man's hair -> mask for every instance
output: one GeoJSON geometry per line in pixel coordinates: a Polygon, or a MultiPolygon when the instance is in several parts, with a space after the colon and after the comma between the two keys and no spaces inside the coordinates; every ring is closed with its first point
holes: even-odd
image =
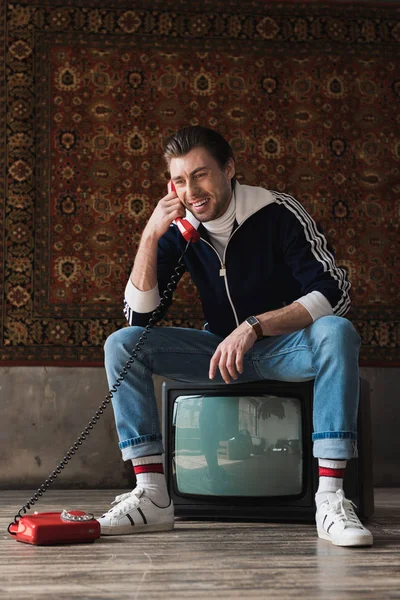
{"type": "MultiPolygon", "coordinates": [[[[225,166],[230,158],[234,159],[233,151],[230,145],[222,135],[214,130],[200,126],[189,126],[181,129],[167,139],[164,145],[164,157],[169,168],[171,158],[178,158],[188,154],[193,148],[201,147],[208,151],[217,162],[222,170],[225,166]]],[[[235,181],[235,177],[233,177],[231,183],[233,189],[235,181]]]]}

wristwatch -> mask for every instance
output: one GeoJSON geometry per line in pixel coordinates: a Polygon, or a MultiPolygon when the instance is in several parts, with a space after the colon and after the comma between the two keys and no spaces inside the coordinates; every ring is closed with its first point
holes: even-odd
{"type": "Polygon", "coordinates": [[[245,321],[249,327],[253,329],[257,336],[257,340],[264,338],[261,325],[258,319],[254,316],[249,316],[245,321]]]}

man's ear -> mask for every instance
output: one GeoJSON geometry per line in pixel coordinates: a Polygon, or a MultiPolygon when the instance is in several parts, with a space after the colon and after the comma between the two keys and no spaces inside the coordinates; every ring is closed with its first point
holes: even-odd
{"type": "Polygon", "coordinates": [[[234,158],[229,158],[226,163],[223,170],[225,174],[228,178],[230,181],[235,175],[235,163],[233,159],[234,158]]]}

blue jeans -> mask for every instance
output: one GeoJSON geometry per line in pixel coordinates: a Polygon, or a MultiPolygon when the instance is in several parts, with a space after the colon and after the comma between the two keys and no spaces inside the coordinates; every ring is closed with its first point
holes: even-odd
{"type": "MultiPolygon", "coordinates": [[[[348,459],[357,455],[357,420],[359,391],[358,353],[361,340],[349,320],[339,317],[328,316],[318,319],[305,329],[290,334],[268,337],[256,342],[245,355],[243,372],[234,383],[272,379],[284,381],[304,381],[314,379],[313,436],[313,452],[315,457],[333,459],[348,459]]],[[[151,330],[137,357],[114,394],[112,400],[120,449],[125,460],[164,452],[152,374],[160,375],[173,380],[192,383],[224,383],[219,373],[213,381],[208,379],[209,362],[222,338],[208,332],[192,329],[155,327],[151,330]]],[[[143,331],[143,327],[127,327],[113,333],[105,342],[105,363],[109,387],[113,386],[143,331]]]]}

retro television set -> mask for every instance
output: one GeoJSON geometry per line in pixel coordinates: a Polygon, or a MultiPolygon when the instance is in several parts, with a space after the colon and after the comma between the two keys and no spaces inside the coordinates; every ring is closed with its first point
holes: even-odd
{"type": "MultiPolygon", "coordinates": [[[[312,429],[313,381],[298,383],[274,381],[264,381],[245,384],[203,385],[164,381],[162,391],[163,415],[163,436],[165,448],[165,470],[168,488],[175,507],[175,516],[193,519],[232,519],[270,521],[313,521],[315,517],[314,495],[318,486],[318,462],[312,455],[312,429]]],[[[358,423],[358,458],[349,460],[343,486],[347,497],[355,503],[360,518],[369,518],[373,512],[372,461],[369,388],[368,382],[361,378],[358,423]]]]}

